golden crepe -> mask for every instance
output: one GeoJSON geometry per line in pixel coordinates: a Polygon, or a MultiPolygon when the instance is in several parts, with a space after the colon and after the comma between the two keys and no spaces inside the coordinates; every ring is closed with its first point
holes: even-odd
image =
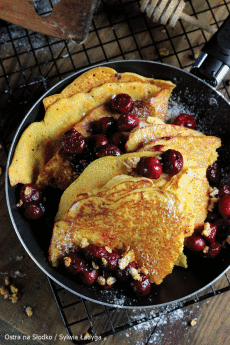
{"type": "Polygon", "coordinates": [[[157,104],[163,109],[166,105],[166,113],[167,111],[167,102],[165,102],[165,98],[168,99],[170,95],[172,90],[175,86],[171,81],[158,80],[153,78],[147,78],[134,73],[124,72],[126,73],[119,73],[113,69],[108,67],[96,67],[85,72],[77,78],[70,84],[59,94],[52,95],[48,97],[44,98],[43,103],[46,111],[49,106],[53,104],[58,100],[62,98],[68,98],[78,93],[86,93],[90,92],[94,88],[100,86],[106,83],[117,83],[138,82],[154,84],[163,90],[161,102],[157,104]]]}
{"type": "MultiPolygon", "coordinates": [[[[131,96],[134,101],[146,100],[148,98],[155,97],[163,90],[154,84],[139,82],[129,82],[127,83],[106,83],[98,87],[94,88],[88,93],[78,93],[68,98],[62,98],[57,101],[47,108],[43,122],[33,122],[23,133],[16,148],[12,162],[9,169],[9,179],[12,186],[18,183],[34,183],[45,165],[54,155],[57,151],[60,145],[60,141],[62,136],[66,131],[71,129],[75,124],[82,120],[86,113],[99,106],[110,102],[113,95],[120,93],[125,93],[131,96]]],[[[171,91],[174,84],[171,83],[171,91]]]]}
{"type": "MultiPolygon", "coordinates": [[[[158,189],[152,180],[141,178],[129,178],[129,180],[110,182],[100,189],[76,197],[76,201],[70,209],[65,218],[55,223],[49,253],[49,258],[52,265],[57,266],[62,258],[80,245],[81,241],[85,238],[89,243],[99,245],[103,247],[108,246],[112,249],[120,249],[125,252],[128,246],[133,250],[138,267],[147,268],[150,281],[160,284],[165,276],[171,273],[176,262],[183,249],[184,236],[192,233],[194,226],[194,216],[190,207],[192,203],[191,196],[186,191],[186,186],[179,187],[173,192],[170,188],[158,189]],[[184,199],[177,199],[182,192],[184,199]]],[[[179,176],[175,176],[174,183],[178,184],[179,176]]]]}

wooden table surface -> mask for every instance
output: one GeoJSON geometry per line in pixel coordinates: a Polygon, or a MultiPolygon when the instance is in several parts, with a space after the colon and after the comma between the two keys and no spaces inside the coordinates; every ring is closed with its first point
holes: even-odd
{"type": "MultiPolygon", "coordinates": [[[[102,61],[109,61],[117,59],[145,59],[161,61],[188,70],[194,61],[194,56],[199,52],[204,42],[210,35],[195,29],[188,24],[178,23],[174,29],[152,24],[150,20],[145,21],[142,16],[140,21],[137,1],[114,1],[104,3],[106,10],[100,10],[95,14],[90,32],[83,46],[77,45],[73,42],[53,41],[38,35],[29,33],[21,38],[17,38],[17,33],[23,31],[14,27],[2,28],[1,36],[5,43],[1,48],[1,66],[4,73],[9,76],[5,79],[0,77],[0,90],[4,90],[2,100],[10,103],[10,99],[5,99],[7,87],[12,87],[15,103],[18,99],[16,94],[29,86],[31,99],[37,100],[42,90],[34,88],[41,84],[47,89],[62,77],[82,67],[102,61]],[[128,6],[130,11],[120,13],[122,6],[128,6]],[[46,77],[45,83],[37,77],[42,75],[46,77]],[[11,73],[18,65],[19,73],[11,73]],[[32,58],[29,53],[33,53],[35,62],[31,63],[32,58]],[[159,57],[160,48],[164,53],[159,57]],[[29,43],[25,43],[25,36],[29,43]],[[143,25],[147,25],[146,31],[143,25]],[[25,44],[30,44],[30,48],[25,44]]],[[[67,332],[63,322],[46,276],[36,265],[29,256],[21,244],[13,228],[6,206],[4,186],[6,160],[2,149],[0,149],[0,165],[2,172],[0,179],[0,223],[1,235],[0,286],[4,285],[5,277],[10,277],[12,283],[20,289],[22,295],[21,299],[14,303],[0,295],[0,318],[9,324],[8,332],[0,330],[0,344],[72,344],[66,337],[67,332]],[[24,311],[26,306],[31,306],[34,314],[29,318],[24,311]]],[[[184,307],[180,307],[172,313],[169,307],[157,317],[131,328],[121,331],[95,342],[101,344],[160,344],[181,345],[189,343],[195,345],[230,345],[230,309],[229,304],[230,290],[204,300],[184,307]],[[193,319],[197,322],[193,327],[190,323],[193,319]]],[[[198,17],[210,24],[214,23],[213,17],[220,22],[226,18],[230,5],[229,1],[210,0],[205,2],[191,1],[186,5],[187,13],[199,13],[198,17]]],[[[10,141],[17,126],[12,131],[4,125],[9,119],[9,115],[6,110],[1,119],[5,143],[10,141]]],[[[74,333],[77,337],[83,336],[88,324],[88,320],[83,324],[77,324],[74,333]]],[[[224,276],[215,283],[215,291],[230,285],[224,276]]],[[[84,311],[74,308],[69,311],[69,318],[79,318],[84,311]]],[[[63,298],[70,303],[77,297],[66,291],[62,291],[63,298]]],[[[26,110],[26,96],[19,94],[21,98],[20,109],[26,110]]],[[[124,316],[123,312],[119,310],[114,316],[116,322],[121,321],[124,316]]],[[[101,306],[94,305],[95,310],[99,310],[101,306]]],[[[107,327],[102,323],[107,321],[101,320],[101,327],[107,327]]],[[[154,309],[148,313],[154,313],[154,309]]]]}

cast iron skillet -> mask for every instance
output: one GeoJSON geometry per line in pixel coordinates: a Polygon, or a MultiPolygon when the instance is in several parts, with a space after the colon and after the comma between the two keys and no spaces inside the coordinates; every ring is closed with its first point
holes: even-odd
{"type": "MultiPolygon", "coordinates": [[[[188,253],[188,269],[175,268],[172,274],[166,277],[160,286],[152,285],[151,293],[143,298],[136,298],[122,286],[118,289],[113,289],[103,292],[98,286],[92,287],[82,285],[76,278],[72,277],[65,271],[51,267],[47,258],[47,251],[51,234],[49,220],[32,222],[22,215],[20,208],[16,207],[18,200],[18,192],[19,186],[11,187],[6,176],[6,193],[7,203],[11,219],[16,232],[22,244],[30,256],[35,262],[49,277],[68,290],[77,295],[95,302],[110,306],[116,306],[128,308],[139,307],[150,307],[162,305],[177,301],[194,295],[215,281],[228,270],[230,263],[230,246],[222,250],[219,256],[212,260],[204,259],[198,254],[188,253]]],[[[133,72],[148,77],[173,81],[177,86],[173,92],[169,106],[169,114],[173,117],[184,111],[194,115],[197,121],[197,129],[202,130],[205,134],[218,136],[222,139],[223,147],[219,152],[222,169],[222,180],[228,181],[230,165],[230,105],[223,96],[207,83],[193,75],[174,67],[155,62],[133,60],[135,61],[118,61],[102,64],[113,68],[119,72],[133,72]]],[[[26,115],[17,132],[13,141],[7,164],[7,170],[13,157],[16,145],[22,133],[29,124],[43,118],[44,114],[42,99],[54,93],[58,93],[78,76],[88,69],[84,69],[61,81],[39,99],[26,115]]],[[[212,77],[213,73],[196,70],[196,72],[205,74],[206,79],[212,77]]],[[[222,61],[222,57],[217,58],[222,61]]]]}

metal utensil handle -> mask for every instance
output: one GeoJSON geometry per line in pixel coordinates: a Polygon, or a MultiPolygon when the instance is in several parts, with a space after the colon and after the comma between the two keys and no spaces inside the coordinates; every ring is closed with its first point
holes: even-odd
{"type": "Polygon", "coordinates": [[[215,87],[219,84],[228,72],[230,68],[230,17],[229,15],[220,28],[206,44],[203,48],[201,53],[196,62],[192,68],[190,72],[206,81],[210,84],[215,87]]]}

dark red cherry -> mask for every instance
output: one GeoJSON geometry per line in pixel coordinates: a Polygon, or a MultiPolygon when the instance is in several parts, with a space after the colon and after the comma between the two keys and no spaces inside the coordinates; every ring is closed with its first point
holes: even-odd
{"type": "Polygon", "coordinates": [[[124,152],[125,152],[125,145],[128,139],[128,135],[122,132],[117,132],[111,137],[111,141],[115,146],[119,147],[120,150],[124,152]]]}
{"type": "Polygon", "coordinates": [[[30,204],[29,202],[25,209],[25,214],[28,219],[36,220],[40,218],[44,215],[45,211],[45,207],[44,206],[42,203],[32,202],[30,204]]]}
{"type": "Polygon", "coordinates": [[[219,166],[217,162],[214,162],[213,164],[208,167],[206,174],[206,176],[208,180],[211,184],[218,184],[220,179],[220,170],[219,166]]]}
{"type": "Polygon", "coordinates": [[[217,219],[214,224],[217,226],[217,232],[216,237],[217,241],[221,241],[219,242],[226,240],[227,236],[230,235],[230,220],[228,219],[217,219]]]}
{"type": "Polygon", "coordinates": [[[161,176],[162,172],[162,165],[158,159],[154,157],[141,157],[141,158],[137,166],[137,173],[142,176],[152,179],[157,179],[161,176]]]}
{"type": "Polygon", "coordinates": [[[207,236],[202,234],[202,235],[206,241],[210,243],[214,243],[216,238],[217,230],[217,225],[210,223],[209,224],[209,225],[211,229],[210,234],[207,236]]]}
{"type": "Polygon", "coordinates": [[[187,238],[186,239],[185,243],[186,247],[187,247],[192,251],[198,252],[202,251],[205,247],[206,245],[204,240],[199,234],[195,233],[193,235],[187,238]]]}
{"type": "Polygon", "coordinates": [[[176,118],[173,123],[174,125],[178,125],[184,127],[190,128],[191,129],[195,129],[196,125],[196,121],[194,117],[188,114],[183,113],[176,117],[176,118]]]}
{"type": "Polygon", "coordinates": [[[95,282],[98,277],[98,272],[97,270],[92,268],[87,265],[85,265],[81,271],[80,273],[80,277],[82,281],[85,285],[91,285],[95,282]]]}
{"type": "Polygon", "coordinates": [[[119,268],[117,268],[116,273],[117,276],[119,280],[123,281],[127,281],[131,279],[130,270],[130,268],[134,268],[137,269],[137,264],[134,262],[130,262],[127,266],[127,267],[122,270],[119,268]]]}
{"type": "Polygon", "coordinates": [[[68,154],[72,154],[77,155],[81,153],[85,147],[85,138],[79,132],[74,129],[76,128],[72,128],[72,129],[68,131],[63,135],[62,140],[62,145],[64,149],[68,154]]]}
{"type": "Polygon", "coordinates": [[[92,146],[92,147],[95,152],[97,151],[103,146],[107,145],[109,143],[108,139],[103,135],[101,134],[96,134],[89,137],[89,142],[88,144],[92,146]]]}
{"type": "Polygon", "coordinates": [[[183,166],[183,157],[181,153],[175,150],[169,149],[168,150],[164,152],[161,156],[162,158],[163,172],[172,175],[174,175],[178,173],[182,170],[183,166]]]}
{"type": "Polygon", "coordinates": [[[117,122],[117,127],[118,131],[123,132],[130,131],[139,125],[140,121],[136,115],[132,113],[129,113],[125,114],[121,114],[118,119],[117,122]]]}
{"type": "Polygon", "coordinates": [[[92,134],[99,134],[108,135],[114,133],[116,130],[116,120],[112,117],[104,117],[100,119],[91,123],[91,128],[92,134]]]}
{"type": "Polygon", "coordinates": [[[22,186],[20,190],[20,199],[24,202],[22,203],[36,202],[40,201],[42,197],[42,193],[41,191],[36,185],[32,184],[26,184],[22,186]]]}
{"type": "Polygon", "coordinates": [[[107,262],[101,266],[103,267],[101,268],[104,268],[106,270],[112,271],[116,269],[118,264],[118,260],[120,259],[120,255],[118,253],[114,252],[110,253],[108,253],[108,255],[106,259],[107,262]]]}
{"type": "Polygon", "coordinates": [[[70,253],[66,256],[64,261],[65,265],[69,272],[76,274],[83,270],[83,269],[85,265],[85,261],[81,258],[79,257],[77,253],[73,252],[74,253],[70,253]]]}
{"type": "Polygon", "coordinates": [[[120,149],[116,146],[112,144],[108,144],[104,146],[97,152],[96,151],[96,155],[98,158],[106,156],[120,156],[122,153],[120,149]]]}
{"type": "Polygon", "coordinates": [[[133,103],[132,99],[129,95],[125,94],[118,94],[118,95],[113,98],[112,97],[111,103],[112,109],[118,111],[122,113],[127,113],[132,109],[133,103]]]}
{"type": "Polygon", "coordinates": [[[219,190],[218,197],[220,197],[220,198],[227,194],[230,194],[230,186],[228,184],[222,183],[221,183],[219,187],[219,190]]]}
{"type": "Polygon", "coordinates": [[[141,275],[141,280],[132,280],[130,284],[134,292],[138,297],[142,297],[146,295],[150,292],[151,287],[151,283],[149,279],[146,275],[142,274],[141,275]]]}
{"type": "Polygon", "coordinates": [[[102,247],[95,245],[91,244],[84,248],[84,251],[86,259],[90,260],[95,261],[99,260],[103,258],[107,259],[108,254],[107,250],[103,247],[102,247]]]}
{"type": "Polygon", "coordinates": [[[203,255],[207,258],[213,258],[217,256],[220,252],[221,251],[221,247],[220,243],[216,242],[215,242],[211,244],[210,245],[208,251],[203,255]]]}
{"type": "Polygon", "coordinates": [[[218,210],[222,217],[225,218],[230,217],[230,194],[227,194],[225,195],[219,200],[218,205],[218,210]]]}

